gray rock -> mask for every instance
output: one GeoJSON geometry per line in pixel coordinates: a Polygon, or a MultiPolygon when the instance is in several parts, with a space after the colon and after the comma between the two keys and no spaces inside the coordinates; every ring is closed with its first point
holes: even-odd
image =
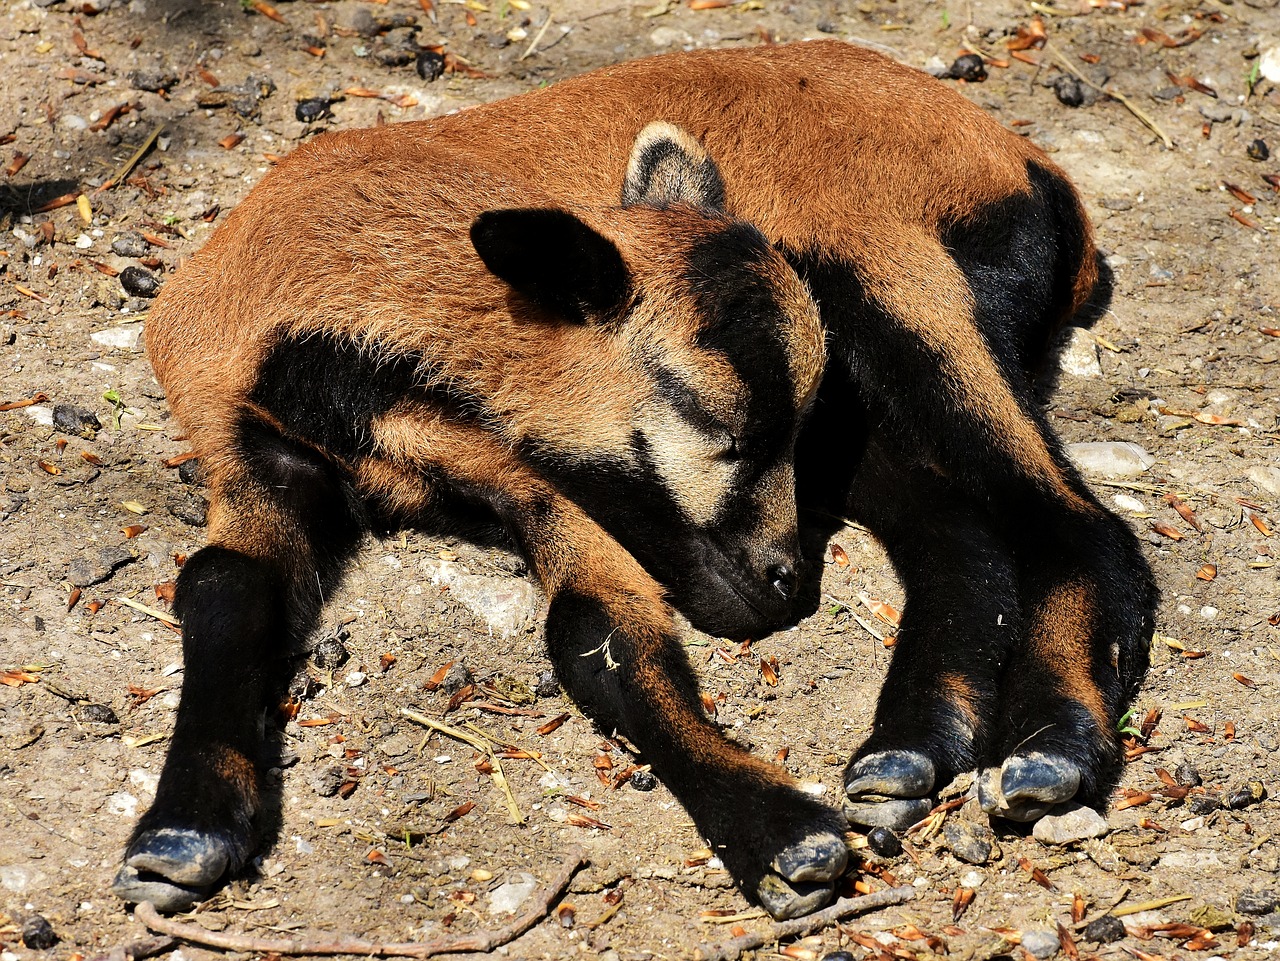
{"type": "Polygon", "coordinates": [[[311,653],[311,657],[316,666],[324,670],[335,670],[340,667],[349,659],[349,653],[344,642],[350,637],[343,627],[338,626],[316,644],[311,653]]]}
{"type": "Polygon", "coordinates": [[[1072,804],[1056,809],[1036,822],[1032,832],[1035,839],[1045,844],[1064,845],[1093,838],[1101,838],[1109,832],[1109,826],[1105,818],[1092,808],[1077,804],[1072,804]]]}
{"type": "Polygon", "coordinates": [[[1273,889],[1240,892],[1236,900],[1236,909],[1240,914],[1261,915],[1268,914],[1280,908],[1280,891],[1273,889]]]}
{"type": "Polygon", "coordinates": [[[312,776],[310,780],[311,785],[318,795],[322,797],[331,797],[335,795],[346,780],[346,774],[342,768],[335,766],[328,766],[312,776]]]}
{"type": "Polygon", "coordinates": [[[116,569],[135,560],[135,556],[124,548],[119,546],[102,548],[87,556],[83,556],[72,561],[69,567],[68,578],[73,585],[79,587],[86,587],[106,581],[116,569]]]}
{"type": "Polygon", "coordinates": [[[144,256],[148,253],[150,246],[146,240],[137,231],[128,231],[116,237],[111,244],[112,251],[118,255],[124,257],[136,258],[144,256]]]}
{"type": "Polygon", "coordinates": [[[95,438],[97,432],[102,426],[95,414],[90,410],[69,404],[57,404],[53,409],[53,426],[60,431],[76,436],[91,440],[95,438]]]}
{"type": "Polygon", "coordinates": [[[1059,936],[1054,932],[1042,930],[1028,930],[1023,932],[1021,944],[1030,954],[1039,959],[1048,959],[1057,954],[1061,947],[1059,936]]]}
{"type": "Polygon", "coordinates": [[[560,685],[553,671],[546,671],[539,674],[534,687],[534,694],[539,698],[548,698],[560,696],[561,691],[560,685]]]}
{"type": "Polygon", "coordinates": [[[959,860],[979,866],[986,863],[992,858],[994,835],[990,828],[984,825],[970,821],[958,820],[948,820],[944,827],[943,832],[947,846],[959,860]]]}
{"type": "Polygon", "coordinates": [[[1067,445],[1067,453],[1076,466],[1085,473],[1097,476],[1116,478],[1137,477],[1149,469],[1155,462],[1155,458],[1141,446],[1131,442],[1087,442],[1067,445]]]}

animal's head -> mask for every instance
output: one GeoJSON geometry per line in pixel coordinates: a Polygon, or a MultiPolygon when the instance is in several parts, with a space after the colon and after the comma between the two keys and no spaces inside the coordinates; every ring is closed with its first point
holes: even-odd
{"type": "Polygon", "coordinates": [[[798,546],[794,472],[795,441],[824,369],[824,336],[817,310],[803,282],[759,231],[725,212],[725,188],[714,162],[691,136],[667,124],[650,124],[635,141],[617,209],[589,215],[593,225],[562,209],[487,211],[472,224],[471,239],[486,266],[553,323],[591,328],[592,338],[578,340],[610,358],[581,357],[582,369],[604,384],[613,401],[586,409],[573,395],[601,397],[599,383],[580,383],[547,400],[556,407],[554,433],[533,427],[522,439],[526,454],[666,586],[676,607],[703,631],[734,636],[758,635],[787,623],[797,585],[798,546]]]}

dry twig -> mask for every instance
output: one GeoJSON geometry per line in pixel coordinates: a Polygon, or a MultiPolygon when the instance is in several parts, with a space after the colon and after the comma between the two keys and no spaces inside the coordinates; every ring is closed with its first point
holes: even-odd
{"type": "Polygon", "coordinates": [[[1175,145],[1171,138],[1163,131],[1153,118],[1122,94],[1098,85],[1085,76],[1078,68],[1054,46],[1049,42],[1045,42],[1043,49],[1055,58],[1059,65],[1089,87],[1119,102],[1160,138],[1166,148],[1173,149],[1175,145]]]}
{"type": "Polygon", "coordinates": [[[696,948],[693,955],[699,961],[734,961],[745,952],[785,938],[806,936],[828,925],[844,918],[912,900],[915,895],[914,888],[905,885],[854,898],[842,898],[827,908],[801,918],[776,923],[764,931],[750,933],[718,943],[703,943],[696,948]]]}
{"type": "Polygon", "coordinates": [[[194,944],[240,952],[287,955],[354,955],[426,958],[448,953],[487,952],[518,938],[550,913],[552,903],[562,894],[574,874],[588,860],[582,847],[574,846],[564,852],[561,869],[554,878],[530,899],[534,907],[501,928],[421,942],[383,943],[354,938],[307,938],[273,939],[209,931],[199,926],[162,917],[150,903],[138,904],[135,909],[135,917],[152,930],[171,935],[194,944]]]}
{"type": "Polygon", "coordinates": [[[93,956],[89,961],[134,961],[155,956],[166,952],[176,945],[176,940],[168,935],[142,939],[117,946],[106,952],[93,956]]]}

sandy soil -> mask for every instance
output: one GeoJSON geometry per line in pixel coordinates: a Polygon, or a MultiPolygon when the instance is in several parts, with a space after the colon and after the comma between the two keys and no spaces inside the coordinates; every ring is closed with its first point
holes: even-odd
{"type": "MultiPolygon", "coordinates": [[[[1155,458],[1137,478],[1092,477],[1145,540],[1163,592],[1153,665],[1134,720],[1151,719],[1109,811],[1107,836],[1058,848],[997,824],[995,851],[976,867],[956,856],[976,831],[966,808],[907,839],[912,851],[886,867],[917,899],[790,946],[790,958],[846,949],[855,957],[1050,955],[1063,925],[1083,957],[1263,957],[1277,948],[1280,881],[1280,805],[1248,789],[1280,790],[1275,692],[1280,678],[1280,537],[1280,336],[1280,196],[1263,177],[1280,173],[1280,155],[1257,161],[1259,140],[1280,152],[1280,88],[1250,73],[1280,40],[1276,0],[1038,5],[1050,45],[1011,52],[1007,44],[1036,14],[1014,1],[758,0],[698,11],[681,2],[437,3],[435,20],[414,0],[280,3],[279,22],[237,3],[170,0],[11,0],[0,14],[0,360],[0,482],[0,881],[0,959],[92,956],[146,934],[107,890],[130,826],[153,792],[181,682],[178,634],[122,598],[164,611],[176,558],[201,546],[202,494],[165,463],[185,450],[141,351],[147,301],[123,293],[118,272],[143,263],[161,277],[199,246],[272,161],[318,130],[420,118],[539,86],[600,65],[661,50],[832,35],[871,44],[917,66],[946,65],[966,49],[991,57],[987,82],[962,85],[965,94],[1044,147],[1078,180],[1117,279],[1113,308],[1068,354],[1080,362],[1046,402],[1067,441],[1134,441],[1155,458]],[[444,43],[456,70],[429,84],[405,60],[415,32],[375,21],[414,16],[420,45],[444,43]],[[1181,896],[1181,900],[1125,916],[1121,941],[1099,945],[1072,918],[1077,897],[1087,923],[1108,911],[1181,896]],[[1073,106],[1062,62],[1126,98],[1073,106]],[[39,913],[62,940],[49,951],[24,946],[20,930],[39,913]],[[158,142],[114,189],[98,189],[163,125],[158,142]],[[55,404],[92,411],[102,426],[79,437],[55,404]],[[328,116],[306,124],[295,115],[301,101],[332,98],[328,116]],[[1195,768],[1203,788],[1165,791],[1158,768],[1187,781],[1195,768]],[[962,887],[976,892],[962,915],[952,910],[962,887]]],[[[665,790],[613,789],[598,779],[631,764],[555,692],[528,693],[547,669],[519,562],[503,551],[412,534],[369,545],[327,615],[351,655],[340,667],[298,664],[319,686],[280,738],[281,825],[253,868],[195,916],[203,928],[268,936],[303,930],[401,940],[493,927],[495,890],[527,873],[545,880],[568,845],[582,844],[592,860],[565,895],[576,920],[549,919],[504,951],[511,957],[689,958],[697,944],[768,927],[759,917],[710,923],[748,907],[665,790]],[[527,713],[501,714],[464,705],[447,718],[543,755],[504,764],[522,826],[470,747],[413,724],[402,707],[440,716],[451,696],[426,684],[449,661],[465,661],[487,701],[527,713]],[[514,631],[503,637],[441,583],[452,578],[515,604],[514,631]],[[563,713],[569,716],[552,734],[536,730],[563,713]]],[[[865,734],[888,652],[869,630],[891,635],[865,601],[902,602],[884,555],[853,528],[835,537],[851,562],[827,566],[824,607],[792,631],[759,640],[750,653],[690,632],[688,645],[725,728],[836,798],[842,761],[865,734]],[[782,679],[767,685],[759,663],[776,655],[782,679]]]]}

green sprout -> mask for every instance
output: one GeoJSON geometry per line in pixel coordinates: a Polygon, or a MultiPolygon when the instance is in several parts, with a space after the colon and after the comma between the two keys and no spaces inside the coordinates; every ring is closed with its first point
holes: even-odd
{"type": "Polygon", "coordinates": [[[1119,733],[1136,737],[1141,737],[1141,731],[1130,723],[1131,719],[1137,714],[1138,708],[1134,707],[1129,709],[1117,722],[1117,729],[1119,733]]]}
{"type": "Polygon", "coordinates": [[[119,392],[114,389],[108,389],[102,396],[103,400],[112,405],[112,411],[113,429],[118,432],[121,428],[121,416],[125,410],[126,406],[119,392]]]}

